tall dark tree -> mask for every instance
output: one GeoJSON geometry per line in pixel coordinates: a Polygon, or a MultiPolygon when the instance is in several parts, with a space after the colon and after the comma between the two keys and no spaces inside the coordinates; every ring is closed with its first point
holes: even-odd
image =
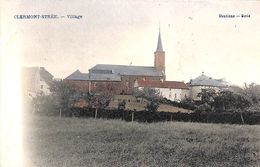
{"type": "Polygon", "coordinates": [[[50,87],[50,91],[52,92],[52,95],[55,99],[56,104],[61,111],[64,112],[68,112],[75,102],[79,100],[80,96],[80,93],[74,88],[69,86],[65,83],[62,81],[56,81],[52,83],[50,87]]]}
{"type": "Polygon", "coordinates": [[[228,110],[240,109],[243,110],[248,107],[252,104],[251,99],[244,95],[245,94],[231,92],[231,91],[226,90],[224,91],[219,92],[218,97],[217,95],[214,99],[214,105],[216,109],[219,109],[223,111],[228,110]]]}
{"type": "Polygon", "coordinates": [[[92,100],[91,103],[92,101],[92,106],[93,108],[104,109],[108,106],[111,100],[112,96],[111,94],[96,94],[92,100]]]}
{"type": "Polygon", "coordinates": [[[217,94],[215,90],[213,89],[202,89],[202,91],[200,93],[199,92],[197,96],[201,98],[200,105],[199,103],[198,110],[201,111],[206,111],[213,110],[214,102],[214,98],[218,97],[217,96],[217,94]]]}

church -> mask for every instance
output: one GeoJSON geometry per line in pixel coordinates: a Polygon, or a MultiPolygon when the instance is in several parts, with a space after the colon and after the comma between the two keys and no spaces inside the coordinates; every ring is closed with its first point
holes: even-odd
{"type": "Polygon", "coordinates": [[[157,46],[156,50],[154,53],[154,66],[144,66],[122,65],[98,64],[91,68],[88,73],[83,73],[77,70],[70,75],[64,79],[65,83],[78,89],[84,92],[102,92],[107,91],[114,94],[131,94],[136,87],[139,87],[138,84],[144,86],[155,88],[165,88],[165,85],[171,85],[168,89],[179,89],[183,90],[188,91],[188,88],[185,83],[181,82],[171,81],[167,81],[167,84],[165,84],[166,80],[165,67],[165,52],[163,48],[160,30],[159,32],[157,46]],[[152,85],[151,83],[157,83],[152,85]]]}

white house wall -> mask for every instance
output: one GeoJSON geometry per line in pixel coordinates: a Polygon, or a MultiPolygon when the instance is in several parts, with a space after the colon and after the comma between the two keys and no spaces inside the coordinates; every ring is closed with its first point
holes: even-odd
{"type": "MultiPolygon", "coordinates": [[[[155,88],[153,89],[159,90],[161,96],[170,100],[179,102],[185,98],[185,97],[189,97],[189,90],[187,89],[179,89],[163,88],[155,88]]],[[[143,87],[139,87],[139,89],[143,89],[143,87]]]]}
{"type": "Polygon", "coordinates": [[[50,88],[48,84],[44,81],[40,81],[40,86],[39,91],[42,92],[44,93],[42,94],[49,95],[51,93],[49,89],[50,88]]]}
{"type": "Polygon", "coordinates": [[[26,91],[25,89],[26,96],[29,96],[30,98],[35,97],[39,94],[49,95],[51,93],[49,89],[49,85],[42,79],[41,80],[40,72],[40,68],[37,68],[39,69],[33,71],[30,73],[28,73],[25,79],[26,81],[25,86],[24,84],[26,91]]]}

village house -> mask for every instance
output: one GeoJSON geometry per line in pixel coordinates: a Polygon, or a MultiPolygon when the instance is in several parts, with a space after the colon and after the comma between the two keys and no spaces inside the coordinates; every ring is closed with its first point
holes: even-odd
{"type": "Polygon", "coordinates": [[[144,88],[150,88],[158,90],[160,94],[163,98],[166,98],[173,101],[179,102],[184,99],[189,97],[189,89],[185,83],[184,82],[172,81],[168,81],[160,80],[162,81],[150,80],[136,80],[135,84],[135,88],[141,90],[144,88]]]}
{"type": "MultiPolygon", "coordinates": [[[[122,65],[102,64],[98,64],[88,70],[88,73],[82,73],[81,71],[77,70],[63,80],[68,85],[74,87],[82,92],[93,92],[91,93],[108,92],[117,95],[132,95],[135,89],[152,88],[158,90],[161,96],[170,100],[178,102],[186,98],[190,98],[193,100],[200,100],[198,94],[205,89],[212,89],[219,91],[228,87],[228,83],[221,79],[214,79],[203,74],[186,84],[184,82],[176,81],[167,81],[165,71],[165,53],[163,49],[160,31],[159,32],[156,51],[154,53],[154,66],[142,66],[122,65]]],[[[50,94],[49,86],[53,79],[53,75],[48,72],[44,67],[28,67],[22,69],[23,85],[24,94],[31,98],[35,97],[38,95],[46,95],[50,94]]]]}
{"type": "Polygon", "coordinates": [[[212,89],[216,91],[220,91],[228,88],[229,84],[225,81],[222,79],[214,79],[204,74],[204,71],[201,75],[194,79],[191,79],[189,83],[186,84],[190,87],[190,97],[191,99],[197,101],[195,100],[200,100],[200,97],[198,97],[198,94],[204,90],[207,89],[212,89]]]}
{"type": "Polygon", "coordinates": [[[49,89],[49,87],[53,80],[53,75],[47,71],[44,67],[23,67],[22,70],[22,88],[24,97],[32,99],[32,98],[37,96],[40,95],[48,95],[51,93],[49,89]]]}

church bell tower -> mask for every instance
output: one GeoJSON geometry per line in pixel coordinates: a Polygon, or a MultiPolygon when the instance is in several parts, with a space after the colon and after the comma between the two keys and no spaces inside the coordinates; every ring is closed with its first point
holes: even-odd
{"type": "Polygon", "coordinates": [[[161,38],[160,30],[159,28],[159,32],[158,39],[157,48],[155,52],[154,53],[154,67],[158,70],[162,72],[164,76],[164,81],[165,79],[165,52],[163,50],[161,38]]]}

